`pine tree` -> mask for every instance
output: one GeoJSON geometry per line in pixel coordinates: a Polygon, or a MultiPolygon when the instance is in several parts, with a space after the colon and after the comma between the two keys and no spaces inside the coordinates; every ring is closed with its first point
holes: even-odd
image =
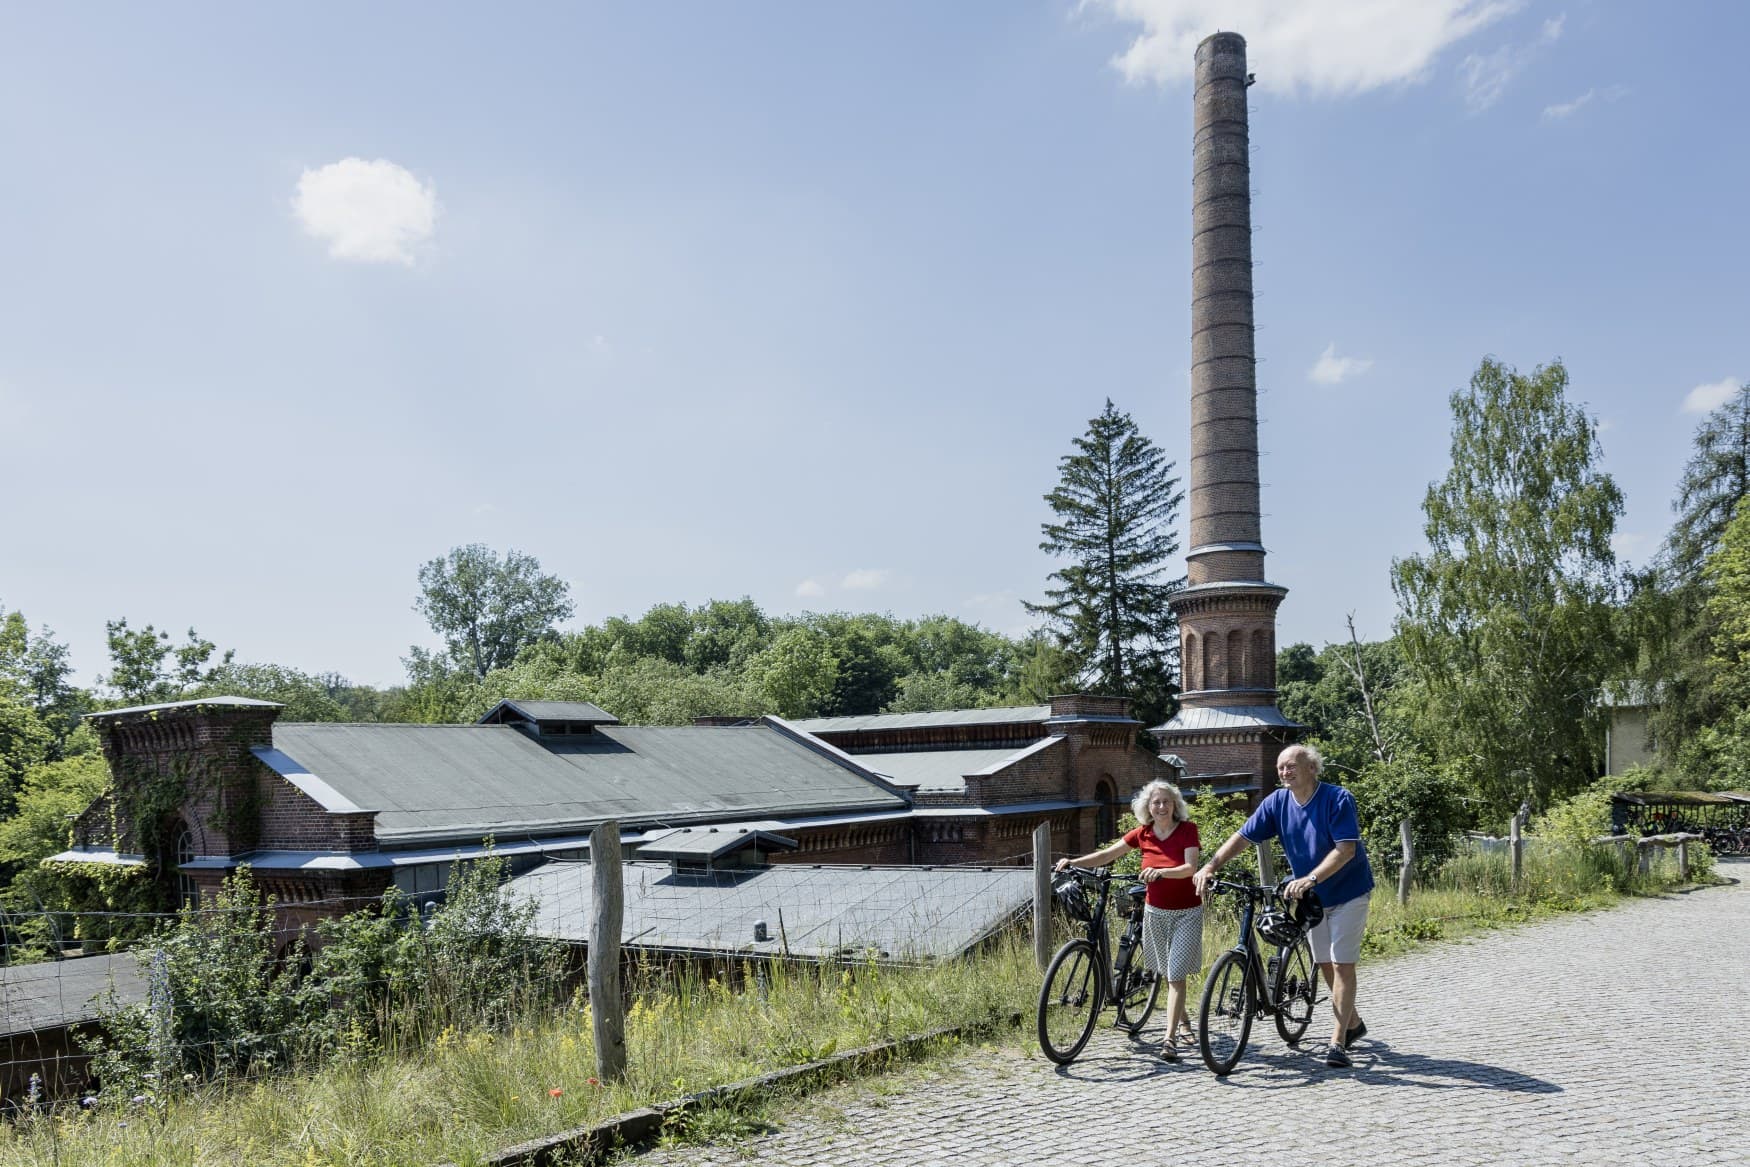
{"type": "Polygon", "coordinates": [[[1044,497],[1057,519],[1042,525],[1042,550],[1071,562],[1049,576],[1046,603],[1025,605],[1029,611],[1043,615],[1080,667],[1082,684],[1100,692],[1131,697],[1137,716],[1149,724],[1170,714],[1176,689],[1177,655],[1176,625],[1167,598],[1184,584],[1183,577],[1167,577],[1169,562],[1179,549],[1174,524],[1183,495],[1169,459],[1108,399],[1102,412],[1074,442],[1075,452],[1060,459],[1060,484],[1044,497]]]}

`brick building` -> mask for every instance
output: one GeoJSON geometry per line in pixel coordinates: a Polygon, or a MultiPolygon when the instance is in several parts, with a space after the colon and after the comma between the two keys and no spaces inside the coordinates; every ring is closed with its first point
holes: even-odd
{"type": "Polygon", "coordinates": [[[675,727],[628,727],[589,703],[504,701],[474,725],[279,723],[280,705],[245,698],[212,698],[92,714],[112,774],[111,789],[75,821],[73,847],[54,860],[131,866],[159,882],[167,906],[208,893],[241,864],[280,902],[285,926],[293,927],[380,895],[392,884],[419,898],[440,894],[451,866],[485,855],[487,842],[520,873],[550,858],[582,858],[594,826],[617,819],[632,856],[648,838],[654,853],[676,845],[676,830],[774,841],[771,846],[736,847],[737,861],[914,864],[996,863],[1028,855],[1032,829],[1049,820],[1058,850],[1083,850],[1110,836],[1119,808],[1145,780],[1171,771],[1136,739],[1137,724],[1120,699],[1072,695],[1035,707],[787,723],[780,719],[675,727]]]}

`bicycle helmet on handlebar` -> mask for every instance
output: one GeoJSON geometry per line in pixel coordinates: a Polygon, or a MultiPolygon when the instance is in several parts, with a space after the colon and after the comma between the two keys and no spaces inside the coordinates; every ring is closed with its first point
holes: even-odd
{"type": "Polygon", "coordinates": [[[1083,922],[1091,920],[1094,915],[1094,902],[1087,889],[1079,878],[1072,872],[1066,871],[1058,875],[1053,881],[1052,888],[1055,897],[1060,905],[1072,919],[1083,922]]]}
{"type": "Polygon", "coordinates": [[[1267,941],[1279,945],[1291,945],[1324,918],[1324,909],[1316,893],[1310,890],[1297,900],[1282,897],[1279,886],[1276,899],[1259,913],[1256,923],[1257,930],[1267,941]]]}

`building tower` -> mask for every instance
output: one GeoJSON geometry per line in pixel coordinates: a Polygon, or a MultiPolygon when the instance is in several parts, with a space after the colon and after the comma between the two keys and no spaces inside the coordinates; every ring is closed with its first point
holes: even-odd
{"type": "Polygon", "coordinates": [[[1191,789],[1218,791],[1263,790],[1271,784],[1277,752],[1297,739],[1303,727],[1287,720],[1276,706],[1275,613],[1288,590],[1265,580],[1260,518],[1252,268],[1246,50],[1243,36],[1223,32],[1204,39],[1195,52],[1193,184],[1190,514],[1187,586],[1170,601],[1180,626],[1183,706],[1172,720],[1154,730],[1164,752],[1182,760],[1191,789]]]}

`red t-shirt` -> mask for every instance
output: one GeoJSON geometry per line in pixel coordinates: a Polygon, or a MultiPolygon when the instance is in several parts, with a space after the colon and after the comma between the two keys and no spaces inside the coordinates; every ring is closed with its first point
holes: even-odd
{"type": "MultiPolygon", "coordinates": [[[[1158,838],[1151,824],[1141,825],[1123,836],[1123,842],[1141,851],[1141,868],[1174,868],[1184,864],[1186,850],[1200,847],[1199,833],[1195,822],[1185,821],[1179,823],[1165,839],[1158,838]]],[[[1191,878],[1159,878],[1147,883],[1147,904],[1162,909],[1180,909],[1198,906],[1201,902],[1191,878]]]]}

